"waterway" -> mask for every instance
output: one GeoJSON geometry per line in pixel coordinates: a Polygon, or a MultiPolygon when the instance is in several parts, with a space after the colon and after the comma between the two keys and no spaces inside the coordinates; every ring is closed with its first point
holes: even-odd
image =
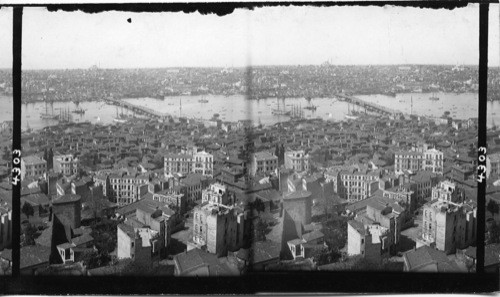
{"type": "MultiPolygon", "coordinates": [[[[293,109],[302,111],[305,118],[322,118],[326,120],[338,121],[343,120],[350,109],[362,111],[359,107],[351,105],[333,98],[314,98],[309,102],[303,98],[247,100],[242,95],[228,96],[190,96],[168,97],[163,100],[147,98],[123,99],[130,103],[151,108],[164,113],[191,118],[211,119],[216,112],[220,119],[227,121],[251,120],[256,124],[270,125],[279,122],[288,120],[290,116],[277,116],[272,114],[272,109],[284,109],[288,111],[293,109]],[[310,105],[317,106],[316,110],[304,109],[310,105]],[[207,99],[207,103],[199,102],[202,98],[207,99]]],[[[458,94],[450,93],[439,93],[433,94],[419,93],[411,94],[398,94],[394,97],[379,95],[354,95],[358,98],[410,114],[438,117],[448,110],[452,118],[462,119],[477,117],[478,113],[477,94],[473,93],[458,94]],[[428,100],[433,95],[440,97],[438,101],[428,100]]],[[[40,114],[45,112],[57,114],[66,113],[70,114],[74,122],[88,121],[94,123],[110,124],[118,113],[132,113],[124,109],[101,102],[83,102],[78,105],[72,102],[56,102],[52,103],[36,102],[22,105],[22,128],[38,129],[48,126],[58,124],[57,120],[40,119],[40,114]],[[72,113],[77,107],[85,110],[84,114],[72,113]]],[[[12,97],[0,96],[0,122],[12,119],[12,97]]],[[[488,125],[500,125],[500,102],[488,102],[488,125]]]]}

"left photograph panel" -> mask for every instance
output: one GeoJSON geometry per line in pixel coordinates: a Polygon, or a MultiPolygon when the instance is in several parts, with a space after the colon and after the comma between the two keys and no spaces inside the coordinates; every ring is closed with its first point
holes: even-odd
{"type": "Polygon", "coordinates": [[[0,275],[10,275],[12,271],[12,187],[9,181],[11,165],[11,161],[13,118],[13,97],[12,74],[12,41],[13,9],[2,7],[0,10],[0,113],[0,275]]]}

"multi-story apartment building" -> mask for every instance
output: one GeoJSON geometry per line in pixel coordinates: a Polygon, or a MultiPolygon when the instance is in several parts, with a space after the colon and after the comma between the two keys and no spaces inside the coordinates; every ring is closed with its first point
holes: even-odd
{"type": "Polygon", "coordinates": [[[397,204],[391,203],[387,203],[387,199],[371,199],[364,210],[356,215],[355,219],[348,222],[348,238],[347,249],[349,255],[361,255],[372,260],[380,260],[382,256],[387,256],[396,252],[396,247],[400,240],[400,235],[403,217],[403,209],[397,204]]]}
{"type": "Polygon", "coordinates": [[[135,202],[139,200],[141,196],[148,192],[148,188],[149,178],[147,175],[126,175],[126,172],[121,174],[112,174],[109,176],[110,186],[108,190],[110,191],[108,197],[112,197],[121,206],[123,206],[135,202]]]}
{"type": "Polygon", "coordinates": [[[215,184],[211,184],[209,188],[203,190],[202,193],[202,203],[209,202],[207,203],[215,204],[219,204],[228,205],[229,200],[229,196],[227,191],[227,187],[225,185],[218,183],[213,183],[215,184]]]}
{"type": "Polygon", "coordinates": [[[181,174],[186,175],[192,171],[193,159],[193,155],[183,154],[167,154],[164,158],[164,172],[166,176],[171,176],[175,174],[181,174]]]}
{"type": "Polygon", "coordinates": [[[440,151],[436,149],[428,149],[422,154],[424,154],[423,163],[422,169],[426,171],[430,171],[437,174],[443,175],[444,158],[444,154],[440,151]]]}
{"type": "Polygon", "coordinates": [[[213,155],[204,151],[194,152],[191,154],[169,154],[165,155],[164,162],[164,172],[165,176],[172,176],[175,174],[179,174],[186,175],[190,173],[199,173],[211,177],[213,176],[213,167],[214,159],[213,155]]]}
{"type": "Polygon", "coordinates": [[[492,154],[488,154],[487,159],[487,167],[490,168],[489,172],[487,172],[487,178],[489,178],[489,176],[496,178],[500,176],[500,153],[494,153],[492,154]]]}
{"type": "Polygon", "coordinates": [[[209,253],[213,253],[224,257],[228,251],[235,251],[242,247],[243,243],[244,227],[244,214],[237,207],[230,207],[220,204],[204,203],[195,207],[193,221],[193,232],[192,241],[187,242],[190,249],[195,248],[205,248],[209,253]]]}
{"type": "Polygon", "coordinates": [[[291,151],[286,151],[284,155],[284,162],[285,168],[294,170],[294,171],[298,172],[305,171],[309,170],[309,155],[305,154],[304,150],[293,150],[291,151]]]}
{"type": "Polygon", "coordinates": [[[144,228],[136,228],[127,224],[119,224],[117,230],[117,255],[118,259],[125,259],[127,258],[132,259],[137,262],[145,263],[149,264],[155,256],[159,254],[159,243],[160,239],[159,232],[146,227],[144,228]]]}
{"type": "Polygon", "coordinates": [[[356,201],[363,200],[371,196],[375,191],[379,189],[380,173],[376,172],[372,172],[352,170],[349,171],[345,170],[338,173],[339,180],[337,184],[338,193],[341,198],[346,199],[350,202],[354,202],[356,201]]]}
{"type": "Polygon", "coordinates": [[[199,173],[205,176],[213,177],[213,167],[214,159],[213,155],[204,151],[200,151],[202,152],[198,152],[193,155],[193,164],[192,169],[194,173],[199,173]]]}
{"type": "Polygon", "coordinates": [[[53,160],[53,169],[55,173],[61,173],[65,176],[69,176],[77,173],[78,165],[78,159],[73,156],[74,155],[68,154],[66,155],[54,155],[53,160]]]}
{"type": "Polygon", "coordinates": [[[21,159],[21,180],[24,180],[26,178],[37,178],[42,176],[46,174],[47,170],[47,162],[37,156],[33,155],[29,156],[23,157],[21,159]]]}
{"type": "Polygon", "coordinates": [[[164,202],[152,200],[150,197],[137,202],[135,211],[128,213],[125,221],[118,226],[117,235],[118,239],[117,254],[118,258],[131,258],[135,261],[140,261],[147,264],[151,264],[151,260],[166,256],[166,251],[171,241],[171,232],[175,223],[175,214],[164,202]]]}
{"type": "Polygon", "coordinates": [[[277,168],[278,168],[278,157],[273,154],[272,154],[268,152],[264,151],[262,152],[258,152],[252,155],[251,159],[250,170],[250,174],[253,176],[257,174],[258,173],[265,173],[273,171],[277,168]]]}
{"type": "Polygon", "coordinates": [[[153,193],[153,199],[154,201],[158,201],[164,203],[168,205],[173,209],[177,208],[177,209],[181,215],[185,213],[187,204],[186,199],[183,194],[178,194],[174,192],[174,191],[170,189],[166,189],[155,193],[153,193]]]}
{"type": "Polygon", "coordinates": [[[395,153],[394,167],[396,174],[401,174],[407,171],[416,172],[421,170],[430,171],[442,175],[443,173],[443,168],[444,160],[443,153],[435,149],[429,149],[424,151],[407,151],[399,152],[395,153]]]}
{"type": "Polygon", "coordinates": [[[464,194],[454,187],[452,183],[446,181],[433,188],[433,200],[425,204],[423,210],[422,239],[418,244],[432,246],[448,254],[455,253],[457,248],[462,249],[466,248],[471,245],[475,244],[476,238],[477,219],[476,218],[477,206],[475,202],[471,200],[467,200],[464,194]]]}
{"type": "Polygon", "coordinates": [[[453,199],[456,188],[455,184],[453,182],[445,180],[446,181],[443,181],[438,185],[432,188],[431,200],[438,200],[451,201],[456,199],[453,199]]]}

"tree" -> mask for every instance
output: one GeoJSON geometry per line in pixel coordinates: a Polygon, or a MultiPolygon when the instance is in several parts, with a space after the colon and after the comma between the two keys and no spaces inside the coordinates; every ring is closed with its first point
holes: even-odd
{"type": "Polygon", "coordinates": [[[23,232],[22,241],[22,246],[36,245],[35,244],[35,238],[38,230],[37,229],[34,225],[30,224],[28,224],[24,230],[23,232]]]}
{"type": "Polygon", "coordinates": [[[94,250],[90,251],[85,251],[82,256],[81,260],[86,267],[87,269],[91,269],[107,265],[110,262],[111,258],[106,252],[101,252],[94,250]]]}
{"type": "Polygon", "coordinates": [[[336,262],[340,259],[342,255],[339,251],[339,250],[335,248],[331,249],[327,247],[326,247],[320,252],[313,256],[313,260],[315,261],[318,266],[329,264],[335,262],[336,262]]]}
{"type": "Polygon", "coordinates": [[[259,219],[255,227],[255,241],[262,241],[266,240],[266,235],[269,225],[259,218],[259,219]]]}
{"type": "Polygon", "coordinates": [[[29,220],[30,215],[31,216],[34,216],[34,209],[32,205],[30,204],[31,203],[25,202],[22,207],[22,213],[26,215],[29,220]]]}
{"type": "Polygon", "coordinates": [[[500,241],[500,229],[496,222],[491,223],[493,224],[488,225],[486,243],[485,241],[486,244],[499,243],[500,241]]]}
{"type": "Polygon", "coordinates": [[[258,213],[266,211],[265,210],[265,205],[262,201],[262,200],[258,198],[257,197],[253,203],[251,203],[251,208],[255,209],[258,213]]]}
{"type": "Polygon", "coordinates": [[[494,218],[494,215],[499,213],[500,209],[499,205],[494,201],[495,200],[490,199],[487,205],[487,209],[492,215],[494,218]]]}

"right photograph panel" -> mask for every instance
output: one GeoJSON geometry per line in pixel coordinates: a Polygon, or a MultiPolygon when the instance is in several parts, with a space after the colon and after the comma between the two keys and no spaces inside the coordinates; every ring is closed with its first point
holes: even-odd
{"type": "MultiPolygon", "coordinates": [[[[237,10],[226,16],[177,13],[83,12],[49,12],[44,8],[26,7],[23,16],[22,127],[21,274],[221,276],[260,271],[337,271],[474,272],[476,268],[479,17],[478,4],[455,9],[426,9],[393,6],[375,7],[271,7],[237,10]]],[[[497,102],[500,98],[498,44],[490,49],[488,120],[491,164],[500,164],[500,157],[495,158],[497,102]]],[[[498,204],[494,188],[500,170],[490,170],[488,181],[488,250],[494,250],[493,270],[498,266],[498,204]]],[[[498,40],[498,6],[491,5],[491,35],[498,40]]]]}
{"type": "Polygon", "coordinates": [[[500,218],[499,214],[500,196],[500,132],[499,128],[500,118],[500,70],[499,66],[500,54],[500,21],[499,4],[490,5],[489,24],[489,46],[488,63],[489,67],[488,76],[488,81],[487,146],[487,171],[486,175],[487,181],[485,203],[486,232],[485,237],[485,257],[484,262],[485,268],[485,272],[499,272],[500,262],[500,218]]]}

